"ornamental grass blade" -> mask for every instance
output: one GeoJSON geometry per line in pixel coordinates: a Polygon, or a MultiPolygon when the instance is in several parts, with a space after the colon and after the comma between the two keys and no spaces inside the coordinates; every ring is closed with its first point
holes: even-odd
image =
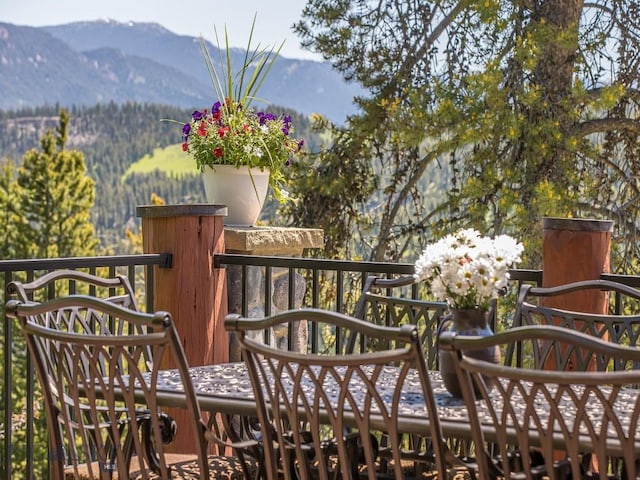
{"type": "Polygon", "coordinates": [[[240,71],[241,77],[238,90],[238,94],[240,95],[247,71],[257,59],[258,63],[255,67],[249,80],[246,88],[242,94],[242,103],[248,106],[254,100],[258,99],[257,94],[278,56],[284,45],[284,39],[276,51],[274,46],[269,50],[265,48],[260,49],[260,43],[253,51],[251,48],[257,13],[253,20],[245,53],[243,66],[240,71]]]}
{"type": "Polygon", "coordinates": [[[263,48],[258,44],[256,48],[252,50],[252,45],[257,13],[253,20],[247,44],[240,69],[234,78],[231,52],[228,34],[226,27],[224,33],[224,47],[225,57],[223,58],[217,31],[214,26],[215,37],[219,55],[219,64],[223,71],[223,75],[220,74],[206,45],[206,41],[201,37],[200,45],[208,72],[217,96],[222,104],[226,105],[225,98],[233,100],[246,108],[250,106],[253,100],[259,100],[257,94],[284,45],[284,40],[276,50],[274,45],[271,49],[263,48]],[[248,75],[249,71],[253,66],[253,71],[248,75]],[[234,88],[234,79],[238,81],[234,88]]]}
{"type": "MultiPolygon", "coordinates": [[[[212,57],[207,47],[205,38],[201,36],[200,41],[200,45],[202,53],[204,58],[205,64],[215,91],[216,97],[223,101],[225,97],[225,92],[223,87],[212,57]]],[[[217,32],[216,34],[216,42],[217,40],[217,32]]]]}

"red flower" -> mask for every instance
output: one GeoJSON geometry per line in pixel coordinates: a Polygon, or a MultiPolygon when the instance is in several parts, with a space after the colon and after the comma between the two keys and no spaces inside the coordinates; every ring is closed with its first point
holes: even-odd
{"type": "Polygon", "coordinates": [[[206,136],[207,132],[207,128],[205,123],[203,121],[199,126],[197,132],[199,136],[206,136]]]}
{"type": "Polygon", "coordinates": [[[217,147],[213,149],[213,153],[216,158],[220,158],[224,156],[223,150],[221,147],[217,147]]]}
{"type": "Polygon", "coordinates": [[[222,127],[218,130],[218,134],[222,139],[229,130],[229,127],[227,126],[223,127],[222,127]]]}
{"type": "Polygon", "coordinates": [[[186,142],[182,143],[182,151],[188,151],[188,144],[189,143],[186,142]]]}

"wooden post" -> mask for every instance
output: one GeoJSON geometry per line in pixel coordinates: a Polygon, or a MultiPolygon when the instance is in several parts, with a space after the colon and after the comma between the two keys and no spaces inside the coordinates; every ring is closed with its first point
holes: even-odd
{"type": "MultiPolygon", "coordinates": [[[[550,287],[583,280],[599,279],[602,273],[610,273],[610,249],[613,221],[603,220],[563,218],[554,218],[544,217],[543,222],[543,287],[550,287]]],[[[608,306],[608,296],[606,292],[584,291],[543,299],[545,305],[563,309],[591,313],[606,313],[608,306]]]]}
{"type": "MultiPolygon", "coordinates": [[[[137,216],[142,218],[143,247],[144,253],[172,253],[172,268],[154,267],[153,286],[154,295],[153,310],[166,310],[172,315],[190,366],[195,366],[229,361],[228,336],[223,324],[227,311],[227,299],[224,269],[214,269],[214,253],[224,253],[223,219],[227,210],[225,206],[209,204],[189,204],[191,205],[139,206],[136,210],[137,216]]],[[[187,412],[179,409],[166,409],[178,424],[178,435],[169,450],[180,453],[194,452],[194,435],[189,427],[187,412]]],[[[173,368],[172,360],[168,358],[161,368],[173,368]]]]}
{"type": "MultiPolygon", "coordinates": [[[[543,222],[543,287],[550,287],[583,280],[599,279],[602,273],[610,273],[610,246],[613,221],[607,220],[556,218],[544,217],[543,222]]],[[[541,299],[542,305],[567,310],[591,313],[606,313],[609,305],[608,292],[590,290],[575,292],[541,299]]],[[[542,368],[556,370],[555,358],[550,358],[542,368]]],[[[566,457],[566,452],[554,449],[554,459],[561,460],[566,457]]],[[[594,456],[591,467],[598,471],[598,463],[594,456]]],[[[593,363],[588,366],[588,370],[596,370],[595,358],[593,363]]]]}
{"type": "MultiPolygon", "coordinates": [[[[599,279],[602,273],[610,273],[610,245],[613,222],[608,220],[575,219],[567,218],[543,218],[543,287],[551,287],[578,281],[599,279]]],[[[572,311],[603,314],[607,313],[609,304],[609,292],[590,289],[551,297],[544,297],[540,299],[541,304],[550,307],[572,311]]],[[[555,358],[551,357],[544,365],[545,369],[556,370],[555,358]]],[[[595,358],[587,369],[596,370],[595,358]]],[[[573,370],[572,361],[566,369],[573,370]]]]}

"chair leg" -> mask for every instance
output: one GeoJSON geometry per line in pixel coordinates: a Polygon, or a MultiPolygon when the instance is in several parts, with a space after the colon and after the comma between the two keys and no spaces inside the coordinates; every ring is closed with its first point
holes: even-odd
{"type": "MultiPolygon", "coordinates": [[[[266,472],[264,463],[264,450],[258,445],[247,447],[246,449],[240,448],[235,449],[236,454],[240,460],[241,465],[245,478],[249,479],[260,480],[266,479],[266,472]],[[257,460],[258,465],[258,469],[252,473],[247,456],[252,457],[257,460]]],[[[240,417],[237,415],[220,415],[222,426],[224,433],[232,443],[240,443],[248,438],[252,440],[258,440],[255,435],[251,418],[247,417],[240,417]]],[[[213,430],[217,436],[221,438],[220,426],[217,421],[217,415],[210,412],[208,424],[209,430],[213,430]]]]}
{"type": "MultiPolygon", "coordinates": [[[[142,431],[142,441],[144,445],[145,457],[150,469],[155,473],[160,475],[160,466],[154,445],[151,418],[149,413],[138,420],[142,431]]],[[[158,416],[160,428],[160,434],[162,443],[166,445],[171,443],[175,438],[177,431],[177,424],[173,418],[165,413],[159,413],[158,416]]]]}

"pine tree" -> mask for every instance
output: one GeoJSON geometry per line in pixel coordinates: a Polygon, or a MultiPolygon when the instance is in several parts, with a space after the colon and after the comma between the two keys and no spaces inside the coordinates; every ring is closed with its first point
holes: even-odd
{"type": "Polygon", "coordinates": [[[60,113],[60,122],[55,133],[48,129],[41,139],[41,150],[32,149],[24,155],[22,166],[18,169],[17,184],[17,207],[25,220],[24,224],[19,225],[19,236],[21,244],[16,253],[19,258],[50,258],[94,255],[98,243],[90,216],[90,211],[95,199],[95,189],[93,180],[87,176],[84,156],[80,151],[64,149],[67,139],[68,113],[63,109],[60,113]]]}
{"type": "Polygon", "coordinates": [[[6,226],[3,229],[4,233],[0,239],[0,259],[11,259],[16,258],[16,251],[18,247],[22,242],[17,233],[22,229],[18,226],[25,223],[24,218],[17,213],[16,205],[15,186],[15,168],[12,164],[8,162],[0,168],[0,225],[6,226]]]}

